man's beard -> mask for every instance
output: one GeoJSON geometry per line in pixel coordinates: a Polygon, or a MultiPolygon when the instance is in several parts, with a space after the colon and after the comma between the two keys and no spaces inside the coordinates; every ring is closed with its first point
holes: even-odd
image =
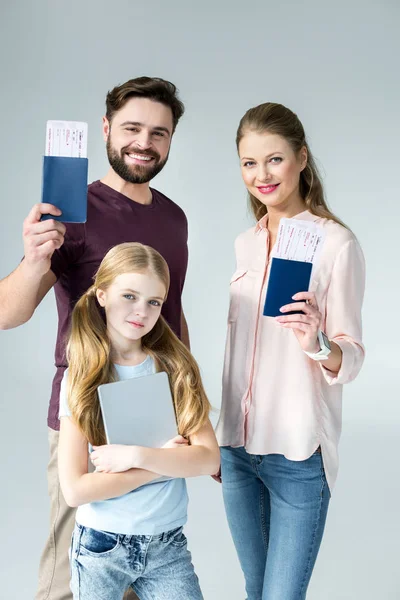
{"type": "Polygon", "coordinates": [[[111,144],[110,136],[109,135],[106,146],[108,158],[110,165],[117,174],[124,180],[130,183],[137,184],[143,184],[148,182],[154,178],[163,168],[168,160],[168,156],[162,161],[159,154],[153,150],[149,151],[142,151],[138,149],[127,147],[122,148],[119,153],[111,144]],[[137,165],[128,165],[124,159],[124,154],[137,154],[145,156],[152,156],[155,162],[151,161],[151,166],[137,165]]]}

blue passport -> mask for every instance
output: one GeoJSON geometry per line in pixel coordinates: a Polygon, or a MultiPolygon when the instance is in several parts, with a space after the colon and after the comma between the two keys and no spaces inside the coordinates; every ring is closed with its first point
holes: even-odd
{"type": "Polygon", "coordinates": [[[43,215],[42,220],[54,219],[62,222],[71,223],[82,223],[86,222],[87,216],[87,191],[88,169],[88,159],[84,158],[49,156],[43,156],[43,163],[42,192],[42,202],[52,204],[56,206],[62,211],[62,215],[58,217],[50,215],[43,215]]]}
{"type": "Polygon", "coordinates": [[[309,289],[312,267],[312,263],[278,258],[273,258],[272,260],[263,315],[273,317],[291,314],[296,314],[303,311],[293,311],[286,313],[281,313],[280,308],[284,306],[295,302],[292,297],[297,293],[302,292],[307,292],[309,289]]]}

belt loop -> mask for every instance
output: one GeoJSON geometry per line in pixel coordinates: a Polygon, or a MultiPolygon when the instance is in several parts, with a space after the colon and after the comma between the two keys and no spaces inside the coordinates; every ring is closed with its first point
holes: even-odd
{"type": "Polygon", "coordinates": [[[131,535],[126,534],[122,534],[121,533],[120,538],[121,543],[125,544],[129,544],[130,543],[133,536],[131,535]]]}

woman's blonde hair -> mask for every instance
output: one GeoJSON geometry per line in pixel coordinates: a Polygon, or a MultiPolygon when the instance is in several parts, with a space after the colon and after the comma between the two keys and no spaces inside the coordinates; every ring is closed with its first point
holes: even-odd
{"type": "MultiPolygon", "coordinates": [[[[247,132],[252,131],[260,133],[267,133],[276,134],[284,138],[290,145],[297,156],[303,146],[307,149],[307,165],[300,174],[299,188],[300,194],[305,203],[308,210],[313,214],[320,217],[332,220],[346,227],[342,221],[332,213],[326,202],[320,175],[306,138],[303,126],[296,114],[286,107],[280,104],[268,102],[249,109],[242,118],[237,131],[236,144],[238,151],[240,142],[247,132]]],[[[249,199],[250,209],[258,222],[268,211],[267,207],[249,192],[249,199]]]]}
{"type": "MultiPolygon", "coordinates": [[[[92,446],[106,443],[105,433],[97,393],[98,386],[116,380],[116,374],[111,359],[111,344],[107,333],[105,315],[97,300],[96,289],[107,290],[117,276],[126,273],[137,273],[150,272],[160,279],[168,292],[170,280],[168,265],[162,256],[152,248],[138,243],[123,243],[112,248],[105,256],[95,276],[94,284],[78,301],[72,313],[72,326],[67,348],[67,358],[69,365],[67,389],[68,402],[73,419],[92,446]]],[[[161,314],[153,329],[142,338],[142,349],[154,359],[157,371],[165,371],[169,378],[179,433],[186,437],[195,433],[206,423],[211,408],[202,384],[199,368],[191,353],[173,332],[161,314]]]]}

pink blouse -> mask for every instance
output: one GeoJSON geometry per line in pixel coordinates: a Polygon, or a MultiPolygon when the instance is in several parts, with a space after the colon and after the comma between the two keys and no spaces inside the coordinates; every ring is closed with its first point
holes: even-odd
{"type": "Polygon", "coordinates": [[[235,243],[237,269],[231,280],[227,336],[223,377],[223,393],[220,419],[217,426],[217,435],[220,446],[245,447],[249,453],[262,455],[276,453],[283,454],[287,459],[296,461],[305,460],[320,446],[328,484],[332,491],[336,479],[338,467],[338,444],[341,432],[342,410],[342,385],[354,379],[361,368],[364,358],[364,348],[362,342],[361,310],[365,284],[365,265],[362,251],[355,237],[350,231],[331,220],[322,219],[306,211],[293,218],[313,221],[325,230],[325,238],[319,259],[312,272],[310,291],[314,291],[323,317],[323,328],[329,338],[339,345],[343,353],[341,367],[338,373],[329,372],[321,362],[312,361],[303,351],[292,330],[283,328],[272,318],[262,316],[270,268],[269,253],[268,215],[262,218],[256,226],[239,235],[235,243]]]}

